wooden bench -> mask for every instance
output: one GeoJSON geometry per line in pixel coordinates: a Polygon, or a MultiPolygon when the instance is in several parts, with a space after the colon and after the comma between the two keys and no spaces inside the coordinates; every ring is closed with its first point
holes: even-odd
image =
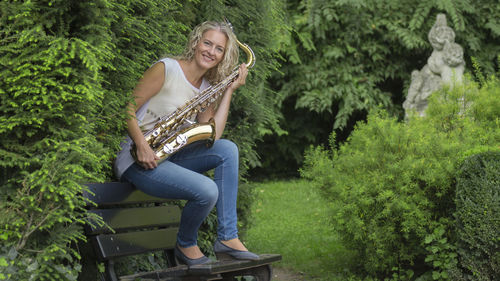
{"type": "Polygon", "coordinates": [[[85,231],[93,246],[97,259],[105,264],[104,280],[228,280],[246,280],[238,276],[253,276],[256,281],[271,281],[272,272],[271,263],[281,260],[281,256],[276,254],[262,254],[258,260],[252,261],[241,260],[221,261],[195,266],[178,265],[174,256],[174,250],[181,212],[178,206],[167,204],[170,200],[150,196],[136,189],[129,183],[112,182],[99,184],[88,184],[90,192],[85,192],[84,196],[97,204],[89,207],[89,211],[99,215],[109,227],[96,225],[92,226],[87,226],[85,231]],[[142,272],[126,276],[117,276],[115,272],[114,263],[117,258],[149,252],[162,250],[166,258],[167,268],[150,272],[142,272]]]}

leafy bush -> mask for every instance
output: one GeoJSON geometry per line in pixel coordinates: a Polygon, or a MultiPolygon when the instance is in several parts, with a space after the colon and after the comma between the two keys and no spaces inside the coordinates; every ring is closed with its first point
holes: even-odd
{"type": "Polygon", "coordinates": [[[458,249],[460,265],[473,280],[495,280],[500,274],[500,151],[477,154],[467,159],[460,168],[457,180],[456,201],[457,207],[455,215],[457,220],[458,249]]]}
{"type": "Polygon", "coordinates": [[[310,179],[331,201],[333,229],[341,236],[347,248],[356,251],[360,263],[353,264],[351,270],[362,276],[402,279],[419,276],[436,280],[449,278],[449,274],[456,269],[456,257],[453,214],[454,210],[455,179],[457,168],[466,157],[484,151],[498,151],[500,142],[500,124],[497,101],[500,97],[500,84],[497,78],[491,78],[481,86],[471,81],[433,94],[425,118],[414,116],[406,123],[401,123],[383,111],[369,114],[367,122],[359,122],[346,143],[335,147],[335,133],[330,140],[330,149],[319,147],[311,148],[306,155],[305,165],[301,171],[303,177],[310,179]]]}

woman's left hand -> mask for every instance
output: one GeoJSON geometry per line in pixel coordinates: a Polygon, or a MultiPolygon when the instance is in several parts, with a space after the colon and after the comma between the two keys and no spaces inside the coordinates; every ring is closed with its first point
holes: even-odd
{"type": "Polygon", "coordinates": [[[239,66],[239,73],[237,78],[229,85],[229,90],[230,88],[233,92],[241,86],[246,84],[246,78],[248,74],[248,69],[246,65],[244,63],[239,66]]]}

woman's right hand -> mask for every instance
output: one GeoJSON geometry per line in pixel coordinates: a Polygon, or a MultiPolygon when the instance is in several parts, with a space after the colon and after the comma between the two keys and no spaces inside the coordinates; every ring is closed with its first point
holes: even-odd
{"type": "Polygon", "coordinates": [[[148,143],[144,141],[140,144],[136,144],[136,146],[137,152],[136,150],[137,158],[137,163],[147,170],[156,168],[158,164],[157,163],[156,161],[160,159],[154,152],[151,148],[148,143]]]}

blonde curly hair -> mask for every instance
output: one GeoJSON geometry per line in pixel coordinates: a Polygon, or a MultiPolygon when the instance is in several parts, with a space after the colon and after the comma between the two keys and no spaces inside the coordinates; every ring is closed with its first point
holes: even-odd
{"type": "Polygon", "coordinates": [[[194,28],[190,33],[188,42],[184,51],[178,58],[182,60],[191,61],[194,57],[195,49],[205,32],[209,30],[216,30],[225,34],[227,38],[223,60],[215,67],[211,69],[205,74],[205,78],[211,83],[214,84],[220,82],[232,72],[238,61],[239,53],[239,48],[236,42],[237,38],[231,29],[226,23],[211,21],[205,21],[194,28]]]}

